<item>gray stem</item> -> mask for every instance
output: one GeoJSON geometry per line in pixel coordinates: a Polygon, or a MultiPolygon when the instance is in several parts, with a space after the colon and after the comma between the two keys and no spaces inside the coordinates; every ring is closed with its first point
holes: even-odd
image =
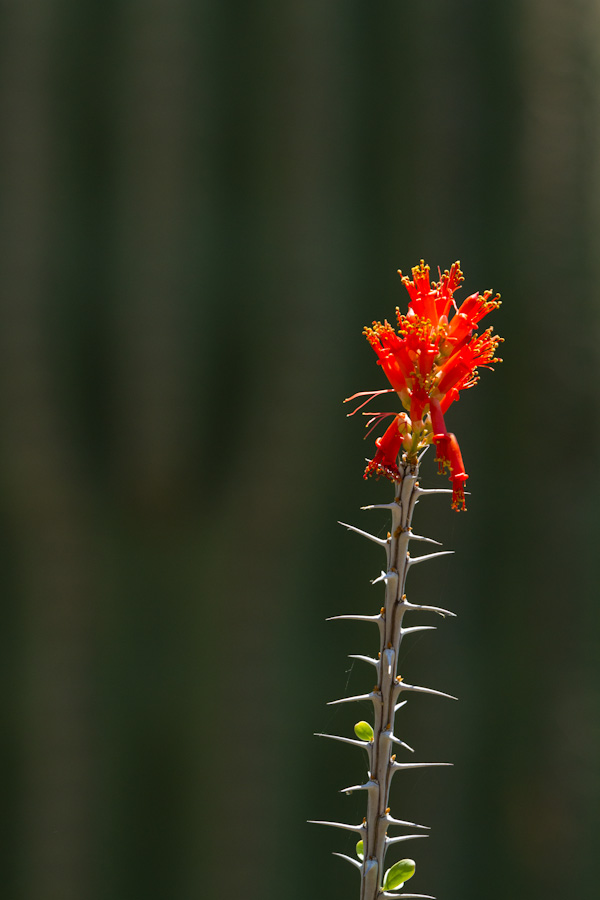
{"type": "Polygon", "coordinates": [[[374,709],[373,741],[362,743],[368,753],[370,769],[365,784],[353,786],[352,790],[361,789],[367,792],[367,814],[361,826],[345,826],[339,823],[321,823],[354,830],[362,838],[364,857],[362,863],[337,853],[359,868],[361,877],[361,900],[381,900],[386,896],[404,896],[385,893],[382,886],[386,851],[389,846],[404,840],[427,836],[423,834],[411,834],[388,838],[387,832],[390,825],[421,828],[425,827],[393,818],[389,806],[390,787],[394,773],[398,770],[446,763],[399,763],[395,761],[394,746],[408,747],[394,735],[395,713],[404,703],[399,701],[400,694],[412,691],[435,694],[440,692],[405,683],[397,674],[397,663],[401,642],[404,634],[430,626],[403,628],[403,619],[407,610],[431,611],[444,615],[453,615],[450,611],[408,603],[405,592],[406,578],[410,567],[421,560],[431,559],[444,553],[423,554],[411,559],[408,546],[411,540],[421,541],[429,540],[411,532],[411,522],[415,506],[420,496],[431,492],[420,489],[418,485],[418,465],[404,464],[400,466],[401,479],[395,486],[395,497],[392,503],[370,508],[389,508],[392,518],[391,531],[385,541],[352,526],[345,526],[385,548],[387,559],[386,571],[376,581],[385,581],[385,603],[378,616],[340,616],[335,618],[349,618],[377,622],[380,635],[380,652],[377,660],[359,657],[375,664],[377,673],[377,686],[368,694],[333,702],[349,702],[360,699],[370,699],[374,709]]]}
{"type": "Polygon", "coordinates": [[[381,630],[381,640],[378,673],[381,700],[379,704],[374,703],[375,713],[371,776],[375,786],[369,793],[366,821],[366,839],[364,843],[364,862],[361,872],[361,900],[375,900],[380,892],[383,875],[389,812],[389,794],[393,773],[393,755],[395,708],[398,695],[397,664],[402,636],[402,623],[405,611],[405,587],[409,557],[410,526],[418,490],[416,486],[418,467],[404,466],[402,482],[397,486],[396,497],[391,507],[392,525],[387,548],[387,570],[385,580],[384,626],[381,630]]]}

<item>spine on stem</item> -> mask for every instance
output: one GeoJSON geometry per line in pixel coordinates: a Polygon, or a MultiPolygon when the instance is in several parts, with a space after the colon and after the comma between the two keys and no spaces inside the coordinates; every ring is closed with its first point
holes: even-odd
{"type": "Polygon", "coordinates": [[[364,331],[391,386],[387,389],[358,392],[347,400],[361,399],[352,416],[381,394],[396,394],[405,411],[367,413],[369,432],[389,416],[393,421],[376,441],[376,451],[364,474],[382,476],[394,483],[393,501],[364,508],[389,510],[392,525],[385,540],[351,525],[344,526],[380,546],[386,553],[386,567],[374,581],[385,584],[385,602],[377,615],[340,615],[333,618],[377,623],[380,638],[377,658],[359,655],[353,657],[374,666],[377,682],[369,693],[332,701],[330,705],[366,700],[373,705],[373,725],[359,721],[355,727],[356,739],[337,735],[321,735],[365,749],[369,768],[364,783],[346,788],[342,792],[365,791],[367,812],[361,824],[349,824],[325,821],[320,823],[353,832],[357,838],[356,857],[336,853],[360,871],[360,900],[398,897],[431,898],[426,894],[399,892],[416,871],[413,859],[402,859],[390,866],[386,856],[391,845],[426,836],[427,827],[392,816],[390,790],[394,774],[400,770],[447,765],[451,763],[397,760],[398,750],[414,751],[396,734],[396,714],[406,701],[403,695],[413,692],[455,698],[438,690],[406,683],[398,672],[399,653],[403,637],[435,626],[405,624],[406,612],[417,611],[453,616],[449,610],[409,602],[405,585],[410,567],[447,554],[450,550],[410,555],[414,542],[438,543],[412,532],[414,507],[424,494],[451,493],[454,510],[464,510],[466,473],[456,436],[446,430],[444,415],[463,390],[472,387],[478,380],[478,367],[492,368],[492,364],[501,361],[494,355],[501,339],[489,329],[478,334],[478,321],[501,304],[491,291],[472,294],[458,307],[453,297],[464,279],[458,262],[440,276],[439,282],[430,282],[429,267],[422,262],[412,269],[413,278],[401,278],[410,296],[407,315],[397,310],[397,330],[387,322],[376,322],[364,331]],[[425,449],[434,444],[440,472],[448,472],[452,489],[423,490],[418,484],[419,466],[425,449]],[[390,836],[390,826],[409,832],[390,836]]]}

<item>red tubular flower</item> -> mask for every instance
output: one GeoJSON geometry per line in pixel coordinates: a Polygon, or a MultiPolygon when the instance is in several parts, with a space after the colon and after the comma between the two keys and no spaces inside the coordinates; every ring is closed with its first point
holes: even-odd
{"type": "Polygon", "coordinates": [[[387,320],[385,323],[374,323],[374,329],[364,329],[367,337],[378,357],[378,361],[392,386],[398,393],[406,389],[406,378],[410,376],[413,365],[403,343],[387,320]]]}
{"type": "Polygon", "coordinates": [[[457,510],[466,510],[464,491],[464,483],[468,477],[465,471],[459,444],[454,434],[447,432],[443,414],[438,400],[430,399],[430,412],[433,431],[433,441],[436,447],[436,456],[439,474],[449,469],[449,476],[453,486],[453,508],[457,510]]]}
{"type": "Polygon", "coordinates": [[[451,471],[449,477],[453,487],[452,506],[457,511],[466,509],[464,490],[464,484],[468,477],[464,470],[464,465],[457,439],[453,433],[446,433],[442,434],[436,434],[432,437],[436,446],[439,474],[447,470],[451,471]]]}
{"type": "Polygon", "coordinates": [[[476,293],[471,295],[463,301],[457,312],[456,316],[453,320],[453,324],[457,319],[457,325],[463,318],[475,324],[479,322],[483,317],[498,306],[497,298],[491,299],[492,295],[492,291],[485,291],[483,295],[476,293]]]}
{"type": "Polygon", "coordinates": [[[446,427],[441,407],[439,401],[436,399],[431,399],[430,404],[430,413],[433,432],[434,434],[442,434],[446,433],[446,427]]]}
{"type": "Polygon", "coordinates": [[[397,311],[397,331],[387,322],[374,322],[364,333],[378,356],[378,360],[391,386],[410,415],[410,421],[397,416],[381,438],[376,441],[377,451],[364,476],[375,473],[394,479],[398,477],[397,458],[403,448],[406,460],[416,460],[416,454],[428,444],[435,443],[438,461],[442,467],[449,469],[453,487],[453,507],[464,510],[464,482],[467,478],[456,437],[445,429],[444,415],[463,390],[471,387],[479,380],[478,367],[490,368],[499,360],[495,354],[501,339],[489,329],[478,335],[478,323],[501,303],[490,291],[469,295],[458,308],[453,295],[464,279],[458,261],[442,274],[438,282],[431,282],[429,267],[423,261],[412,270],[412,279],[399,273],[410,297],[407,314],[397,311]]]}
{"type": "Polygon", "coordinates": [[[377,449],[375,456],[367,465],[364,475],[365,479],[371,474],[383,475],[395,481],[399,476],[397,461],[403,438],[403,430],[406,428],[400,414],[394,418],[392,423],[381,437],[377,438],[375,442],[377,449]]]}

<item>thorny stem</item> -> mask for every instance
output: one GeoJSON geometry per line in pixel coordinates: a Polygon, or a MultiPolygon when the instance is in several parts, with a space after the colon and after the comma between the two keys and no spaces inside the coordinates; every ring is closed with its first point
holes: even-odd
{"type": "MultiPolygon", "coordinates": [[[[397,763],[393,747],[401,744],[394,734],[395,715],[401,693],[413,690],[436,694],[440,692],[405,684],[396,672],[402,637],[413,629],[403,627],[404,614],[410,609],[419,609],[451,614],[447,611],[429,607],[421,607],[408,602],[405,592],[406,576],[411,565],[426,557],[422,554],[411,559],[409,547],[410,540],[428,540],[413,534],[411,528],[412,515],[419,496],[425,493],[418,486],[418,464],[404,464],[400,468],[401,481],[397,482],[394,502],[384,505],[391,510],[392,524],[385,546],[387,557],[387,571],[380,577],[385,583],[385,604],[379,615],[373,619],[380,627],[380,653],[376,663],[377,685],[368,696],[372,700],[374,712],[373,739],[367,746],[370,760],[370,770],[366,782],[359,787],[367,791],[367,814],[359,833],[363,839],[364,859],[360,866],[361,878],[361,900],[376,900],[385,896],[382,886],[386,849],[398,839],[389,838],[387,832],[390,824],[406,824],[392,818],[389,807],[390,787],[394,773],[402,769],[433,765],[447,765],[443,763],[397,763]]],[[[422,837],[426,835],[407,835],[406,837],[422,837]]],[[[405,894],[396,896],[426,896],[405,894]]],[[[426,554],[429,559],[437,554],[426,554]]]]}

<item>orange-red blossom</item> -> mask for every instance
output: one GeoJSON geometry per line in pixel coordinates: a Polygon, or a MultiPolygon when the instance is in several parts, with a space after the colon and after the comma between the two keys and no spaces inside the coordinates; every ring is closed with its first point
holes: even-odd
{"type": "Polygon", "coordinates": [[[440,472],[448,469],[453,488],[453,508],[465,509],[464,484],[467,479],[457,438],[445,428],[444,414],[464,389],[472,387],[478,380],[478,367],[490,368],[499,361],[495,354],[501,338],[493,334],[491,327],[479,334],[477,330],[479,321],[500,305],[499,294],[492,298],[492,291],[472,294],[457,308],[453,295],[464,279],[458,262],[440,276],[439,282],[430,282],[429,267],[422,262],[412,269],[413,278],[400,276],[410,295],[406,316],[397,309],[397,330],[387,322],[376,322],[364,331],[392,388],[398,395],[406,412],[396,415],[384,434],[376,440],[377,451],[365,470],[365,477],[374,473],[394,480],[399,477],[397,458],[402,451],[407,461],[415,459],[418,452],[430,443],[435,443],[440,472]]]}

